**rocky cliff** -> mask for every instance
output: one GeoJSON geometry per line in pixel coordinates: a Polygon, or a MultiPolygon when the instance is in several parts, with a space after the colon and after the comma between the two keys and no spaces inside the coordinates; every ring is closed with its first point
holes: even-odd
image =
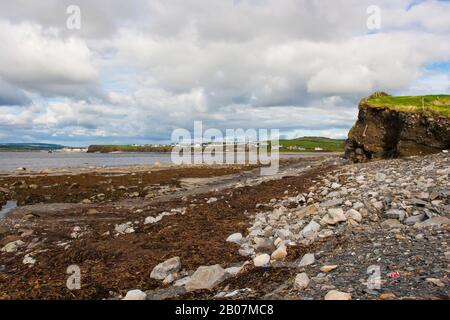
{"type": "Polygon", "coordinates": [[[346,157],[356,162],[362,162],[376,158],[391,158],[436,153],[450,148],[450,96],[398,97],[392,97],[384,93],[376,93],[371,96],[363,99],[359,102],[359,113],[357,121],[350,131],[346,143],[346,157]]]}

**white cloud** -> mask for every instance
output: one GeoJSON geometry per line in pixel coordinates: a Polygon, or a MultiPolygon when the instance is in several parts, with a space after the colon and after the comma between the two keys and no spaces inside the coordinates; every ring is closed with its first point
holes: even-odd
{"type": "Polygon", "coordinates": [[[94,83],[97,78],[97,71],[92,63],[91,53],[85,42],[79,39],[73,38],[62,39],[56,29],[45,29],[38,25],[30,23],[13,24],[0,19],[0,41],[3,45],[0,51],[0,77],[12,84],[28,90],[40,92],[46,94],[70,94],[70,89],[74,86],[81,86],[94,83]]]}
{"type": "Polygon", "coordinates": [[[193,120],[205,120],[207,125],[221,128],[252,127],[280,128],[287,134],[310,134],[343,137],[355,119],[357,100],[375,90],[384,90],[392,93],[449,91],[447,71],[427,72],[423,67],[435,61],[450,61],[450,3],[435,1],[420,2],[412,6],[410,0],[344,0],[340,1],[276,0],[207,1],[203,0],[142,0],[124,5],[122,1],[80,1],[83,28],[77,33],[65,29],[65,6],[68,0],[37,3],[27,2],[17,7],[4,0],[0,5],[0,38],[3,48],[0,52],[0,92],[0,104],[15,107],[1,107],[0,133],[3,137],[18,136],[93,142],[167,140],[173,127],[192,127],[193,120]],[[373,3],[381,7],[382,29],[372,34],[366,27],[366,8],[373,3]]]}

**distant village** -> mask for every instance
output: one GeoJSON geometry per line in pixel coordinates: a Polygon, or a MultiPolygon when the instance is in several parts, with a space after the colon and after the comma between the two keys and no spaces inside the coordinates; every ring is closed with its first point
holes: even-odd
{"type": "Polygon", "coordinates": [[[52,150],[55,152],[69,152],[73,153],[78,152],[116,152],[149,151],[161,149],[166,151],[175,146],[186,148],[198,149],[213,148],[218,149],[226,147],[234,146],[235,149],[244,150],[249,151],[247,150],[262,148],[269,148],[272,150],[279,150],[296,152],[303,151],[324,151],[323,147],[316,146],[314,147],[309,146],[307,147],[300,145],[293,145],[285,146],[281,144],[277,144],[273,145],[269,142],[240,142],[237,141],[233,142],[208,142],[200,143],[190,142],[166,144],[134,144],[118,146],[120,145],[104,145],[90,146],[89,148],[77,147],[66,147],[56,150],[52,150]],[[101,150],[94,149],[96,148],[101,148],[101,150]]]}

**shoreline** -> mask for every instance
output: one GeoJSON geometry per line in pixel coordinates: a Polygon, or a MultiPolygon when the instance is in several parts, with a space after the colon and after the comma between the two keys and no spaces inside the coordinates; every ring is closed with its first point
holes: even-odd
{"type": "Polygon", "coordinates": [[[20,239],[13,252],[1,252],[0,299],[121,299],[130,289],[142,289],[148,299],[321,299],[332,289],[343,291],[357,299],[382,299],[383,293],[399,299],[411,298],[412,293],[419,299],[446,299],[449,285],[445,275],[449,246],[441,244],[447,239],[450,225],[449,180],[450,157],[443,153],[430,156],[352,164],[338,157],[299,158],[283,162],[279,174],[273,177],[260,177],[254,168],[245,167],[225,168],[202,167],[147,171],[128,170],[117,175],[110,171],[54,176],[49,175],[0,177],[0,185],[4,186],[19,199],[19,207],[9,212],[6,218],[0,220],[0,249],[20,239]],[[177,281],[188,280],[200,266],[211,266],[218,264],[226,271],[223,278],[211,291],[189,291],[185,285],[176,285],[177,281]],[[151,277],[152,270],[160,263],[175,256],[180,257],[181,266],[168,283],[151,277]],[[378,263],[382,269],[382,291],[369,290],[358,278],[367,279],[367,267],[378,263]],[[65,287],[67,265],[80,265],[82,290],[70,291],[65,287]],[[310,284],[300,294],[294,285],[296,275],[301,272],[309,274],[310,284]],[[270,261],[264,269],[255,266],[254,258],[265,254],[269,255],[270,261]],[[242,237],[237,243],[226,241],[228,236],[239,232],[242,237]],[[314,255],[315,261],[308,264],[302,262],[307,253],[314,255]],[[400,278],[392,281],[388,274],[399,271],[400,278]],[[426,261],[419,259],[425,252],[433,252],[426,261]],[[324,266],[333,266],[334,271],[320,271],[324,266]],[[397,252],[409,252],[408,257],[398,256],[397,252]],[[398,213],[404,215],[402,219],[393,217],[398,213]]]}
{"type": "MultiPolygon", "coordinates": [[[[87,172],[94,170],[108,169],[115,170],[136,170],[134,169],[150,170],[158,168],[180,167],[205,166],[209,166],[213,167],[222,166],[246,165],[241,163],[236,163],[228,164],[224,163],[212,164],[184,164],[162,163],[157,160],[152,164],[134,164],[112,165],[96,165],[88,164],[76,166],[58,167],[36,168],[27,168],[24,171],[15,169],[15,170],[0,170],[0,176],[7,175],[23,175],[40,173],[47,174],[51,174],[54,172],[67,172],[71,171],[80,172],[84,171],[87,172]]],[[[280,153],[280,161],[283,161],[287,159],[299,159],[317,157],[338,156],[343,155],[343,153],[335,152],[322,152],[300,153],[292,153],[280,153]]],[[[153,153],[143,153],[139,152],[135,153],[129,152],[119,153],[122,154],[155,154],[153,153]]],[[[73,152],[67,152],[67,154],[74,154],[73,152]]]]}

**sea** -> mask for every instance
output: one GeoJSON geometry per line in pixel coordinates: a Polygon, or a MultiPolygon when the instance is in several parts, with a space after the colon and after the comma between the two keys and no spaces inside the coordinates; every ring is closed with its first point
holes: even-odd
{"type": "MultiPolygon", "coordinates": [[[[96,153],[74,152],[57,152],[49,153],[46,151],[31,151],[29,152],[0,152],[0,171],[14,171],[18,168],[35,169],[60,168],[75,168],[95,166],[104,166],[108,167],[113,166],[142,165],[150,165],[158,162],[162,164],[172,164],[171,153],[96,153]]],[[[290,153],[288,154],[280,154],[280,158],[300,158],[311,157],[325,154],[323,153],[290,153]]]]}

